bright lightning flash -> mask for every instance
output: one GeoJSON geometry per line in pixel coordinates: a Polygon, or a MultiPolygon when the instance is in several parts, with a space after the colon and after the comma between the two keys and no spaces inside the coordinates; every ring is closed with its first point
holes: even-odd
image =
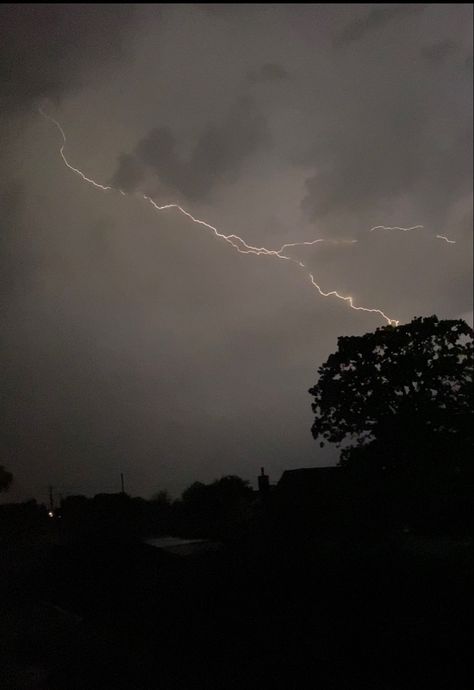
{"type": "MultiPolygon", "coordinates": [[[[410,227],[406,228],[397,226],[390,226],[378,225],[380,226],[375,226],[370,229],[369,232],[372,232],[376,230],[381,230],[390,231],[397,230],[405,232],[408,232],[419,229],[424,229],[424,225],[417,225],[410,227]]],[[[456,242],[447,238],[446,236],[437,234],[434,238],[442,240],[450,244],[456,244],[456,242]]]]}
{"type": "Polygon", "coordinates": [[[442,235],[436,235],[436,238],[444,241],[447,243],[452,244],[456,244],[456,241],[448,239],[446,236],[442,235]]]}
{"type": "MultiPolygon", "coordinates": [[[[223,240],[229,244],[240,254],[249,254],[270,256],[293,263],[303,270],[319,294],[324,297],[335,297],[345,302],[354,310],[377,314],[385,320],[388,325],[398,325],[399,321],[388,316],[380,309],[356,306],[351,296],[345,296],[334,290],[325,292],[316,281],[313,275],[302,261],[294,258],[283,252],[286,248],[304,246],[310,246],[320,242],[344,243],[353,244],[358,240],[331,240],[317,239],[312,241],[289,243],[284,244],[277,250],[254,246],[249,244],[242,238],[234,234],[226,235],[210,224],[205,221],[195,217],[181,206],[175,203],[159,205],[150,197],[142,193],[136,194],[152,205],[155,210],[162,211],[169,209],[174,209],[195,223],[214,233],[215,237],[223,240]]],[[[58,121],[39,108],[41,116],[54,124],[60,133],[63,141],[59,151],[64,164],[84,181],[102,191],[109,191],[118,192],[127,197],[124,191],[108,185],[103,185],[88,177],[79,169],[70,164],[64,152],[66,144],[66,134],[58,121]]],[[[383,226],[378,226],[371,229],[371,231],[382,228],[387,230],[396,229],[383,226]]],[[[415,226],[411,228],[395,228],[405,231],[411,230],[421,226],[415,226]]]]}
{"type": "Polygon", "coordinates": [[[372,232],[378,230],[387,230],[385,231],[399,230],[405,232],[409,232],[413,230],[419,229],[423,229],[425,227],[422,225],[417,225],[410,227],[407,228],[398,226],[389,226],[380,225],[372,227],[368,232],[372,232]]]}

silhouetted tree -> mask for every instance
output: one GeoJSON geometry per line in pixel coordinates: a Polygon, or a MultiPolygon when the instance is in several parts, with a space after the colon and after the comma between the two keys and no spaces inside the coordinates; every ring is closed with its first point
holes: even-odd
{"type": "Polygon", "coordinates": [[[169,507],[171,504],[171,498],[166,490],[161,490],[152,496],[151,502],[157,506],[169,507]]]}
{"type": "Polygon", "coordinates": [[[13,479],[13,475],[4,468],[4,466],[0,465],[0,492],[4,491],[8,491],[10,485],[13,479]]]}
{"type": "Polygon", "coordinates": [[[405,325],[383,327],[362,336],[338,338],[338,350],[318,369],[319,381],[309,392],[315,398],[312,407],[315,417],[312,430],[314,438],[344,446],[339,464],[361,468],[422,468],[446,466],[459,470],[469,465],[473,439],[472,430],[473,331],[463,320],[440,320],[435,316],[425,318],[417,318],[405,325]]]}
{"type": "Polygon", "coordinates": [[[253,492],[246,481],[237,476],[231,475],[220,478],[209,484],[204,484],[200,482],[195,482],[182,493],[181,510],[187,529],[194,530],[196,534],[201,534],[205,536],[226,536],[238,530],[247,518],[247,510],[250,502],[253,497],[253,492]]]}
{"type": "Polygon", "coordinates": [[[152,499],[148,502],[146,514],[148,515],[150,523],[150,531],[154,534],[167,534],[173,526],[172,523],[173,507],[171,499],[167,491],[160,491],[153,495],[152,499]]]}

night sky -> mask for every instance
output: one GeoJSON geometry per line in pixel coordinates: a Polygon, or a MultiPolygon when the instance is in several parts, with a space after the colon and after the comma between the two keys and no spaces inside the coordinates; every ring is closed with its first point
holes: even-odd
{"type": "Polygon", "coordinates": [[[15,484],[3,500],[35,496],[45,501],[50,483],[62,494],[120,490],[120,471],[130,494],[148,496],[163,488],[177,496],[189,483],[235,473],[253,482],[262,464],[275,482],[284,469],[336,463],[337,449],[321,448],[312,438],[309,387],[316,382],[318,367],[337,346],[337,336],[363,334],[387,323],[378,314],[355,311],[336,297],[321,297],[297,264],[270,256],[243,255],[175,210],[156,211],[138,195],[149,194],[158,204],[177,203],[195,216],[256,246],[277,249],[285,243],[323,239],[332,241],[288,250],[293,258],[303,261],[323,290],[352,296],[356,305],[375,308],[403,322],[425,315],[472,320],[472,5],[216,5],[3,5],[0,9],[0,209],[2,297],[1,362],[2,456],[0,462],[14,474],[15,484]],[[39,106],[59,122],[67,135],[66,155],[71,164],[102,185],[115,185],[131,196],[97,189],[66,168],[59,151],[62,141],[58,127],[38,114],[39,106]],[[368,232],[377,225],[424,228],[368,232]]]}

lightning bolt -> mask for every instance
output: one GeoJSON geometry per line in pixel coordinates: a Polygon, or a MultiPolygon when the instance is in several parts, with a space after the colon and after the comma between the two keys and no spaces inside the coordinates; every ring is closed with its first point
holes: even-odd
{"type": "Polygon", "coordinates": [[[452,244],[456,244],[456,241],[448,239],[446,236],[442,235],[436,235],[436,238],[444,241],[447,243],[452,244]]]}
{"type": "Polygon", "coordinates": [[[307,241],[291,243],[286,243],[280,248],[279,252],[281,252],[286,248],[292,247],[307,246],[311,246],[323,242],[339,245],[342,244],[354,244],[358,242],[355,239],[351,240],[347,240],[327,239],[321,238],[323,239],[316,239],[311,241],[307,241]]]}
{"type": "Polygon", "coordinates": [[[406,227],[394,226],[389,226],[380,225],[372,227],[369,231],[369,232],[373,232],[377,230],[384,230],[388,231],[399,230],[405,232],[409,232],[413,230],[419,229],[423,229],[425,227],[422,225],[417,225],[405,228],[406,227]]]}
{"type": "MultiPolygon", "coordinates": [[[[356,306],[352,296],[344,296],[334,289],[326,293],[316,281],[314,276],[302,261],[287,255],[284,250],[291,247],[306,246],[314,245],[320,242],[329,242],[339,244],[343,243],[352,244],[358,240],[331,240],[319,239],[308,241],[283,244],[279,249],[269,249],[265,247],[259,247],[248,244],[243,238],[234,234],[226,235],[209,223],[196,217],[177,203],[172,203],[160,205],[149,196],[142,193],[136,193],[135,195],[146,201],[157,211],[163,211],[173,209],[186,217],[194,223],[208,230],[217,238],[226,242],[241,254],[251,254],[259,256],[269,256],[296,264],[299,268],[303,270],[313,286],[322,297],[335,297],[349,305],[351,309],[379,315],[390,325],[398,325],[399,321],[388,316],[380,309],[361,306],[356,306]]],[[[62,138],[62,143],[59,150],[60,155],[65,166],[84,181],[100,191],[109,192],[107,191],[117,192],[125,196],[129,196],[124,191],[108,185],[103,185],[88,176],[69,162],[64,152],[67,141],[66,134],[60,123],[40,107],[38,110],[41,116],[55,125],[62,138]]],[[[380,228],[391,229],[384,226],[378,226],[370,230],[372,231],[380,228]]],[[[409,229],[399,228],[405,231],[409,229]]]]}
{"type": "MultiPolygon", "coordinates": [[[[405,232],[409,232],[418,229],[424,229],[424,225],[416,225],[411,227],[389,226],[379,225],[371,228],[368,232],[372,232],[377,230],[381,230],[390,231],[397,230],[405,232]]],[[[437,239],[443,240],[447,243],[452,244],[456,244],[456,242],[447,238],[446,236],[437,234],[435,237],[437,239]]]]}

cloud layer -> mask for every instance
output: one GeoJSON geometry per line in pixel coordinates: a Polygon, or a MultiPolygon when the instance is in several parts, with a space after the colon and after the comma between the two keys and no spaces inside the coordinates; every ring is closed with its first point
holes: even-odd
{"type": "Polygon", "coordinates": [[[0,9],[0,99],[3,113],[7,110],[21,111],[32,107],[37,99],[48,98],[58,100],[73,89],[78,89],[86,78],[110,61],[118,60],[123,53],[124,41],[130,30],[136,12],[131,5],[69,4],[26,4],[3,4],[0,9]]]}
{"type": "Polygon", "coordinates": [[[112,179],[112,184],[128,192],[135,191],[141,182],[147,179],[147,172],[155,176],[164,187],[193,201],[208,197],[212,189],[216,186],[236,180],[246,159],[256,153],[269,143],[269,133],[266,120],[258,111],[253,101],[249,98],[242,98],[234,104],[219,123],[209,123],[199,133],[192,149],[187,157],[181,157],[178,151],[178,140],[170,127],[155,127],[139,141],[133,154],[122,154],[119,158],[119,165],[112,179]]]}

